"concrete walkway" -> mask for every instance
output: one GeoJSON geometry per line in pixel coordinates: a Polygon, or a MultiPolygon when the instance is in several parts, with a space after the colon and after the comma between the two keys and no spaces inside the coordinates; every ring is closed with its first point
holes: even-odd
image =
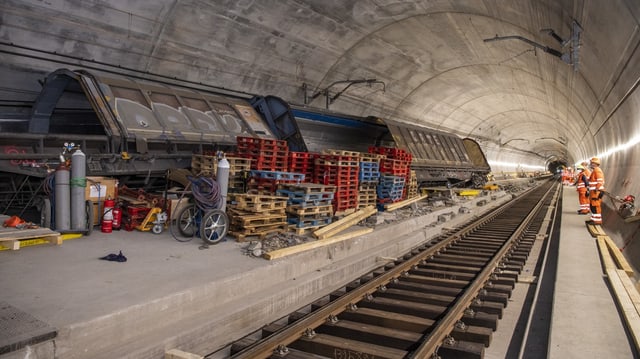
{"type": "Polygon", "coordinates": [[[589,233],[584,223],[588,216],[577,214],[578,204],[576,188],[564,186],[562,217],[555,291],[554,295],[548,358],[554,359],[581,358],[633,358],[637,356],[623,326],[623,320],[617,308],[602,269],[596,241],[589,233]]]}

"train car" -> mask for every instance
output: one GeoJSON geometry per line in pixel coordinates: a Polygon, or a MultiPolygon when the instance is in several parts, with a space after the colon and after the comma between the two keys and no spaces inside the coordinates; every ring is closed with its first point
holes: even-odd
{"type": "Polygon", "coordinates": [[[471,138],[461,138],[455,135],[436,130],[388,119],[355,117],[318,110],[294,106],[292,110],[306,145],[312,151],[319,151],[329,148],[336,148],[364,152],[371,146],[397,147],[409,151],[414,156],[410,169],[415,170],[420,186],[424,187],[445,185],[449,186],[480,187],[485,184],[490,167],[478,143],[471,138]]]}
{"type": "Polygon", "coordinates": [[[252,96],[219,95],[209,92],[118,76],[99,76],[90,72],[60,69],[49,74],[42,83],[42,89],[33,103],[19,106],[2,106],[0,113],[0,213],[9,213],[11,208],[22,208],[33,204],[37,194],[41,194],[43,179],[61,164],[68,150],[79,148],[86,156],[87,176],[113,176],[134,185],[141,184],[148,188],[163,179],[167,169],[189,168],[193,153],[213,153],[234,148],[238,135],[268,138],[274,138],[273,134],[249,101],[252,96]]]}

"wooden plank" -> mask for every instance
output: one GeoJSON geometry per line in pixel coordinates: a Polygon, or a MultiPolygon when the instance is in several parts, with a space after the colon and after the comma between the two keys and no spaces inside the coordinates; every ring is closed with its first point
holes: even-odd
{"type": "Polygon", "coordinates": [[[613,260],[605,242],[604,238],[601,236],[597,238],[597,242],[602,262],[604,267],[606,271],[613,270],[617,269],[616,265],[613,260]]]}
{"type": "Polygon", "coordinates": [[[276,250],[263,254],[263,258],[270,260],[280,258],[297,253],[326,246],[372,232],[373,228],[362,228],[337,236],[331,238],[308,242],[293,246],[276,250]]]}
{"type": "Polygon", "coordinates": [[[428,197],[428,195],[420,195],[422,196],[412,198],[402,201],[386,205],[385,206],[385,210],[390,211],[392,211],[406,206],[415,202],[417,202],[428,197]]]}
{"type": "Polygon", "coordinates": [[[356,224],[362,220],[368,217],[377,212],[376,208],[372,206],[369,206],[330,224],[313,232],[313,235],[318,238],[321,239],[327,238],[340,232],[356,224]]]}
{"type": "Polygon", "coordinates": [[[601,237],[603,238],[614,260],[617,265],[617,268],[621,269],[625,271],[629,277],[634,277],[634,271],[620,250],[617,246],[609,236],[599,236],[598,239],[601,237]]]}
{"type": "Polygon", "coordinates": [[[622,283],[623,284],[628,295],[635,308],[640,316],[640,294],[633,283],[630,277],[625,278],[625,276],[621,274],[627,272],[618,268],[618,273],[622,283]]]}
{"type": "Polygon", "coordinates": [[[626,273],[621,270],[607,270],[607,276],[610,284],[614,292],[614,296],[618,304],[626,324],[629,334],[632,338],[637,352],[640,351],[640,315],[637,310],[627,292],[625,282],[630,280],[626,273]]]}
{"type": "Polygon", "coordinates": [[[600,225],[589,224],[587,223],[586,225],[592,237],[597,238],[595,237],[607,235],[606,234],[602,229],[600,225]]]}
{"type": "Polygon", "coordinates": [[[57,245],[61,245],[63,239],[60,233],[51,230],[47,228],[18,229],[16,228],[3,228],[0,231],[0,246],[10,250],[16,250],[20,249],[22,245],[21,241],[24,241],[25,246],[28,246],[48,242],[57,245]]]}
{"type": "Polygon", "coordinates": [[[624,219],[625,223],[629,223],[637,221],[640,221],[640,214],[637,214],[637,215],[630,217],[628,217],[624,219]]]}

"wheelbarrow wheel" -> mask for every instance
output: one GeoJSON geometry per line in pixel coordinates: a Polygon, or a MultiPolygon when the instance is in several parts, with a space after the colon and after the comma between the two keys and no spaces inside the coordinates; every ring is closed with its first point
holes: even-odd
{"type": "Polygon", "coordinates": [[[214,209],[206,212],[202,218],[200,230],[200,234],[203,241],[208,244],[216,244],[222,240],[227,234],[229,225],[229,219],[224,211],[218,209],[214,209]]]}
{"type": "Polygon", "coordinates": [[[197,220],[198,210],[195,204],[191,204],[182,208],[178,213],[176,217],[176,225],[178,226],[178,230],[183,237],[176,237],[176,240],[183,242],[190,241],[195,236],[198,229],[197,226],[197,220]]]}

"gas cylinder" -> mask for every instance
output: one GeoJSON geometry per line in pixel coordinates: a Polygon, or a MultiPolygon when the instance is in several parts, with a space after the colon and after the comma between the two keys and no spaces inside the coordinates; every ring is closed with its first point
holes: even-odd
{"type": "Polygon", "coordinates": [[[114,199],[109,198],[104,201],[104,209],[102,221],[101,231],[104,233],[111,233],[113,228],[113,211],[115,203],[114,199]]]}
{"type": "Polygon", "coordinates": [[[120,230],[122,221],[122,210],[120,206],[116,206],[112,211],[113,215],[113,220],[112,225],[113,229],[118,230],[120,230]]]}

